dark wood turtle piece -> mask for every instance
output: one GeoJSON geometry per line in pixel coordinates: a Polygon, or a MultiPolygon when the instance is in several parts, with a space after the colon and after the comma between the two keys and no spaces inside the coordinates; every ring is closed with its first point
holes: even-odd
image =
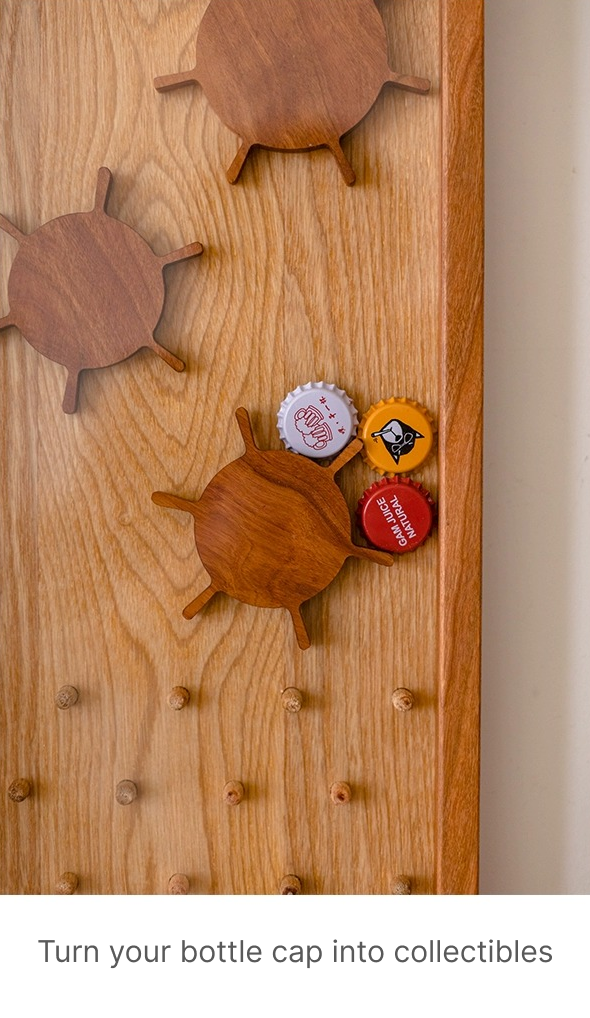
{"type": "Polygon", "coordinates": [[[386,31],[374,0],[211,0],[200,24],[196,47],[196,65],[192,70],[155,78],[155,87],[160,92],[199,82],[216,114],[242,141],[226,176],[231,183],[236,182],[252,145],[281,150],[308,150],[326,145],[332,152],[347,184],[353,184],[356,176],[341,147],[339,139],[368,113],[386,81],[411,92],[426,93],[431,88],[428,80],[391,71],[388,64],[386,31]]]}
{"type": "Polygon", "coordinates": [[[20,246],[11,268],[8,284],[10,313],[0,320],[0,330],[15,324],[30,344],[43,355],[65,366],[69,372],[62,407],[67,414],[77,410],[79,377],[82,370],[109,366],[126,359],[143,347],[151,348],[176,371],[184,370],[184,363],[157,342],[153,334],[162,314],[165,294],[163,271],[166,265],[201,254],[204,246],[196,242],[164,256],[157,256],[144,239],[132,228],[107,214],[106,207],[112,176],[107,167],[98,170],[94,209],[89,212],[64,215],[48,222],[27,236],[0,214],[0,228],[18,241],[20,246]]]}

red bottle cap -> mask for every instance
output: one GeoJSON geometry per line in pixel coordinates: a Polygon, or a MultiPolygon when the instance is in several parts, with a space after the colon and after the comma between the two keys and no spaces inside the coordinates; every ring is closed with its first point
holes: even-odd
{"type": "Polygon", "coordinates": [[[384,550],[402,554],[416,549],[424,542],[431,532],[435,516],[435,505],[433,499],[423,486],[409,478],[396,476],[392,478],[385,478],[375,483],[366,490],[359,502],[357,512],[360,525],[368,541],[376,547],[384,550]]]}

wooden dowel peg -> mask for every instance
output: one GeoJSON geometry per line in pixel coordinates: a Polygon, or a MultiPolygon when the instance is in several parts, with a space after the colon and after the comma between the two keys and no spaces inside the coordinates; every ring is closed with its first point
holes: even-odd
{"type": "Polygon", "coordinates": [[[61,710],[66,710],[73,706],[78,702],[79,696],[79,692],[73,685],[63,685],[57,692],[55,696],[55,705],[61,710]]]}
{"type": "Polygon", "coordinates": [[[172,710],[178,711],[187,706],[190,700],[190,692],[185,686],[174,686],[168,696],[168,704],[172,710]]]}
{"type": "Polygon", "coordinates": [[[176,873],[170,877],[168,884],[167,893],[173,895],[184,895],[188,894],[190,885],[188,877],[184,874],[180,873],[176,873]]]}
{"type": "Polygon", "coordinates": [[[238,805],[243,801],[245,793],[244,785],[239,781],[232,780],[226,783],[223,790],[223,800],[227,805],[234,806],[238,805]]]}
{"type": "Polygon", "coordinates": [[[413,693],[408,689],[404,687],[400,687],[395,690],[392,695],[392,703],[395,709],[401,712],[406,712],[412,709],[414,706],[415,701],[413,693]]]}
{"type": "Polygon", "coordinates": [[[64,872],[58,879],[55,886],[55,893],[59,895],[70,895],[74,894],[78,887],[79,879],[75,873],[69,872],[64,872]]]}
{"type": "Polygon", "coordinates": [[[330,796],[333,803],[337,805],[341,805],[350,803],[352,796],[352,791],[350,786],[348,783],[339,781],[332,784],[330,788],[330,796]]]}
{"type": "Polygon", "coordinates": [[[281,692],[281,701],[283,709],[288,713],[298,713],[301,709],[303,705],[303,695],[300,690],[295,687],[288,687],[281,692]]]}
{"type": "Polygon", "coordinates": [[[18,803],[23,801],[31,794],[31,783],[26,778],[21,778],[13,780],[8,789],[8,795],[10,800],[18,803]]]}
{"type": "Polygon", "coordinates": [[[412,883],[410,877],[406,875],[397,875],[392,886],[391,893],[395,895],[408,895],[412,894],[412,883]]]}
{"type": "Polygon", "coordinates": [[[282,878],[279,887],[279,893],[282,895],[297,895],[302,893],[302,883],[299,877],[293,874],[288,874],[282,878]]]}
{"type": "Polygon", "coordinates": [[[117,802],[121,805],[129,805],[136,799],[138,792],[136,784],[130,780],[126,779],[119,782],[116,787],[115,797],[117,802]]]}

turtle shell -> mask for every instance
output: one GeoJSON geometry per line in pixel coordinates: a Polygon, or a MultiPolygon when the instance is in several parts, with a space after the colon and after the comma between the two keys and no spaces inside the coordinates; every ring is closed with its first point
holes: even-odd
{"type": "Polygon", "coordinates": [[[196,47],[196,65],[193,70],[155,78],[155,87],[162,92],[199,81],[218,117],[243,140],[226,176],[232,184],[236,182],[252,145],[287,150],[306,150],[324,146],[330,147],[347,185],[355,182],[355,174],[340,145],[340,138],[366,115],[386,81],[410,91],[425,93],[431,88],[428,80],[392,72],[388,65],[386,30],[374,0],[211,0],[200,24],[196,47]]]}
{"type": "Polygon", "coordinates": [[[127,358],[148,343],[161,316],[164,300],[164,284],[161,263],[144,239],[130,227],[102,213],[91,212],[66,215],[48,222],[23,240],[13,263],[8,284],[8,293],[11,312],[26,340],[45,357],[76,370],[105,367],[127,358]]]}
{"type": "Polygon", "coordinates": [[[391,566],[391,554],[353,544],[350,537],[351,523],[347,505],[335,481],[335,473],[360,450],[362,443],[356,438],[326,467],[288,451],[260,451],[255,444],[247,411],[239,407],[236,416],[246,448],[244,455],[219,470],[197,502],[164,492],[153,492],[152,499],[158,506],[190,512],[195,519],[195,540],[200,557],[211,578],[211,583],[182,611],[185,618],[192,619],[216,593],[223,592],[245,603],[259,607],[286,608],[291,614],[299,646],[305,650],[311,644],[300,610],[301,604],[325,588],[334,578],[347,558],[352,556],[391,566]]]}
{"type": "Polygon", "coordinates": [[[15,238],[20,246],[11,268],[8,284],[11,313],[0,321],[0,328],[16,325],[30,344],[43,355],[67,367],[68,377],[63,404],[64,412],[73,413],[77,408],[79,376],[83,369],[105,367],[126,359],[144,346],[152,349],[175,370],[182,371],[185,364],[160,345],[152,335],[162,314],[165,294],[163,270],[167,264],[200,254],[204,248],[197,242],[164,256],[157,256],[144,239],[130,227],[107,214],[106,207],[112,176],[107,167],[98,170],[94,209],[89,212],[73,213],[51,220],[27,236],[0,214],[0,228],[15,238]]]}
{"type": "Polygon", "coordinates": [[[270,148],[297,149],[322,146],[330,139],[339,138],[362,119],[374,103],[389,73],[385,27],[373,0],[212,0],[203,17],[197,38],[196,69],[207,99],[222,121],[242,139],[270,148]]]}

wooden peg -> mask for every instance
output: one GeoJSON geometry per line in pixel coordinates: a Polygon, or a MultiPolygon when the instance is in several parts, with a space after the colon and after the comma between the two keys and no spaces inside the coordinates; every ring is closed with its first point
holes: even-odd
{"type": "MultiPolygon", "coordinates": [[[[301,605],[333,580],[348,557],[364,558],[389,567],[393,561],[392,554],[354,545],[351,540],[351,521],[347,504],[334,478],[334,463],[328,469],[313,460],[284,451],[261,451],[256,447],[247,410],[238,408],[236,416],[245,447],[244,454],[219,471],[210,482],[198,501],[159,491],[151,495],[156,505],[188,512],[194,517],[196,547],[212,582],[182,611],[185,618],[192,619],[217,592],[224,592],[242,602],[259,607],[287,609],[290,613],[299,648],[308,649],[310,640],[301,612],[301,605]]],[[[336,470],[349,459],[351,454],[345,450],[336,459],[336,470]]],[[[361,443],[355,439],[350,445],[353,456],[361,449],[361,443]]]]}
{"type": "Polygon", "coordinates": [[[116,787],[115,798],[118,803],[123,806],[131,804],[136,799],[138,792],[136,784],[130,780],[126,779],[119,782],[116,787]]]}
{"type": "Polygon", "coordinates": [[[352,796],[352,791],[350,785],[346,782],[339,781],[332,784],[330,788],[330,797],[333,803],[337,805],[341,805],[350,803],[352,796]]]}
{"type": "Polygon", "coordinates": [[[178,711],[187,706],[190,700],[190,691],[183,686],[174,686],[168,696],[168,704],[172,710],[178,711]]]}
{"type": "Polygon", "coordinates": [[[24,236],[6,217],[0,216],[0,228],[19,241],[21,247],[10,272],[8,294],[13,312],[0,320],[0,329],[12,324],[19,327],[25,339],[42,355],[66,367],[67,377],[63,406],[65,413],[74,413],[77,409],[80,372],[84,370],[109,366],[125,360],[141,348],[150,348],[176,371],[184,370],[184,363],[159,344],[153,334],[161,316],[165,294],[164,269],[166,265],[201,254],[203,248],[199,241],[166,255],[156,255],[144,239],[130,227],[107,214],[106,208],[112,177],[107,167],[101,167],[98,172],[94,206],[91,212],[70,214],[51,220],[29,236],[24,236]]]}
{"type": "Polygon", "coordinates": [[[253,146],[289,151],[326,147],[332,152],[346,185],[355,183],[355,174],[341,146],[339,139],[364,118],[387,82],[408,91],[423,93],[430,89],[429,81],[390,70],[387,59],[388,45],[385,27],[373,0],[211,0],[201,21],[197,38],[195,68],[155,78],[155,88],[162,92],[199,82],[216,114],[240,139],[238,150],[226,174],[231,184],[236,182],[253,146]]]}
{"type": "Polygon", "coordinates": [[[58,879],[55,886],[55,893],[59,895],[70,895],[74,894],[78,887],[79,879],[75,873],[69,872],[65,872],[58,879]]]}
{"type": "Polygon", "coordinates": [[[184,874],[180,873],[176,873],[170,877],[168,882],[167,893],[173,895],[185,895],[189,893],[190,882],[188,877],[184,874]]]}
{"type": "Polygon", "coordinates": [[[73,685],[63,685],[57,692],[55,696],[55,705],[61,710],[66,710],[77,704],[79,697],[79,692],[73,685]]]}
{"type": "Polygon", "coordinates": [[[279,887],[279,894],[284,895],[297,895],[302,893],[302,883],[299,877],[293,874],[288,874],[282,878],[279,887]]]}
{"type": "Polygon", "coordinates": [[[239,781],[232,780],[226,783],[223,790],[223,799],[226,804],[232,806],[237,806],[243,801],[245,793],[244,785],[239,781]]]}
{"type": "Polygon", "coordinates": [[[404,875],[397,875],[392,886],[392,894],[397,895],[410,895],[412,892],[412,886],[411,877],[404,875]]]}
{"type": "Polygon", "coordinates": [[[413,693],[408,689],[404,687],[399,687],[392,693],[392,704],[397,711],[406,712],[410,710],[414,707],[415,699],[413,693]]]}
{"type": "Polygon", "coordinates": [[[281,701],[283,709],[288,713],[298,713],[301,709],[303,705],[303,695],[300,690],[294,687],[288,687],[281,692],[281,701]]]}
{"type": "Polygon", "coordinates": [[[8,795],[10,800],[17,803],[24,801],[30,794],[32,789],[30,781],[24,778],[20,778],[13,781],[8,788],[8,795]]]}

